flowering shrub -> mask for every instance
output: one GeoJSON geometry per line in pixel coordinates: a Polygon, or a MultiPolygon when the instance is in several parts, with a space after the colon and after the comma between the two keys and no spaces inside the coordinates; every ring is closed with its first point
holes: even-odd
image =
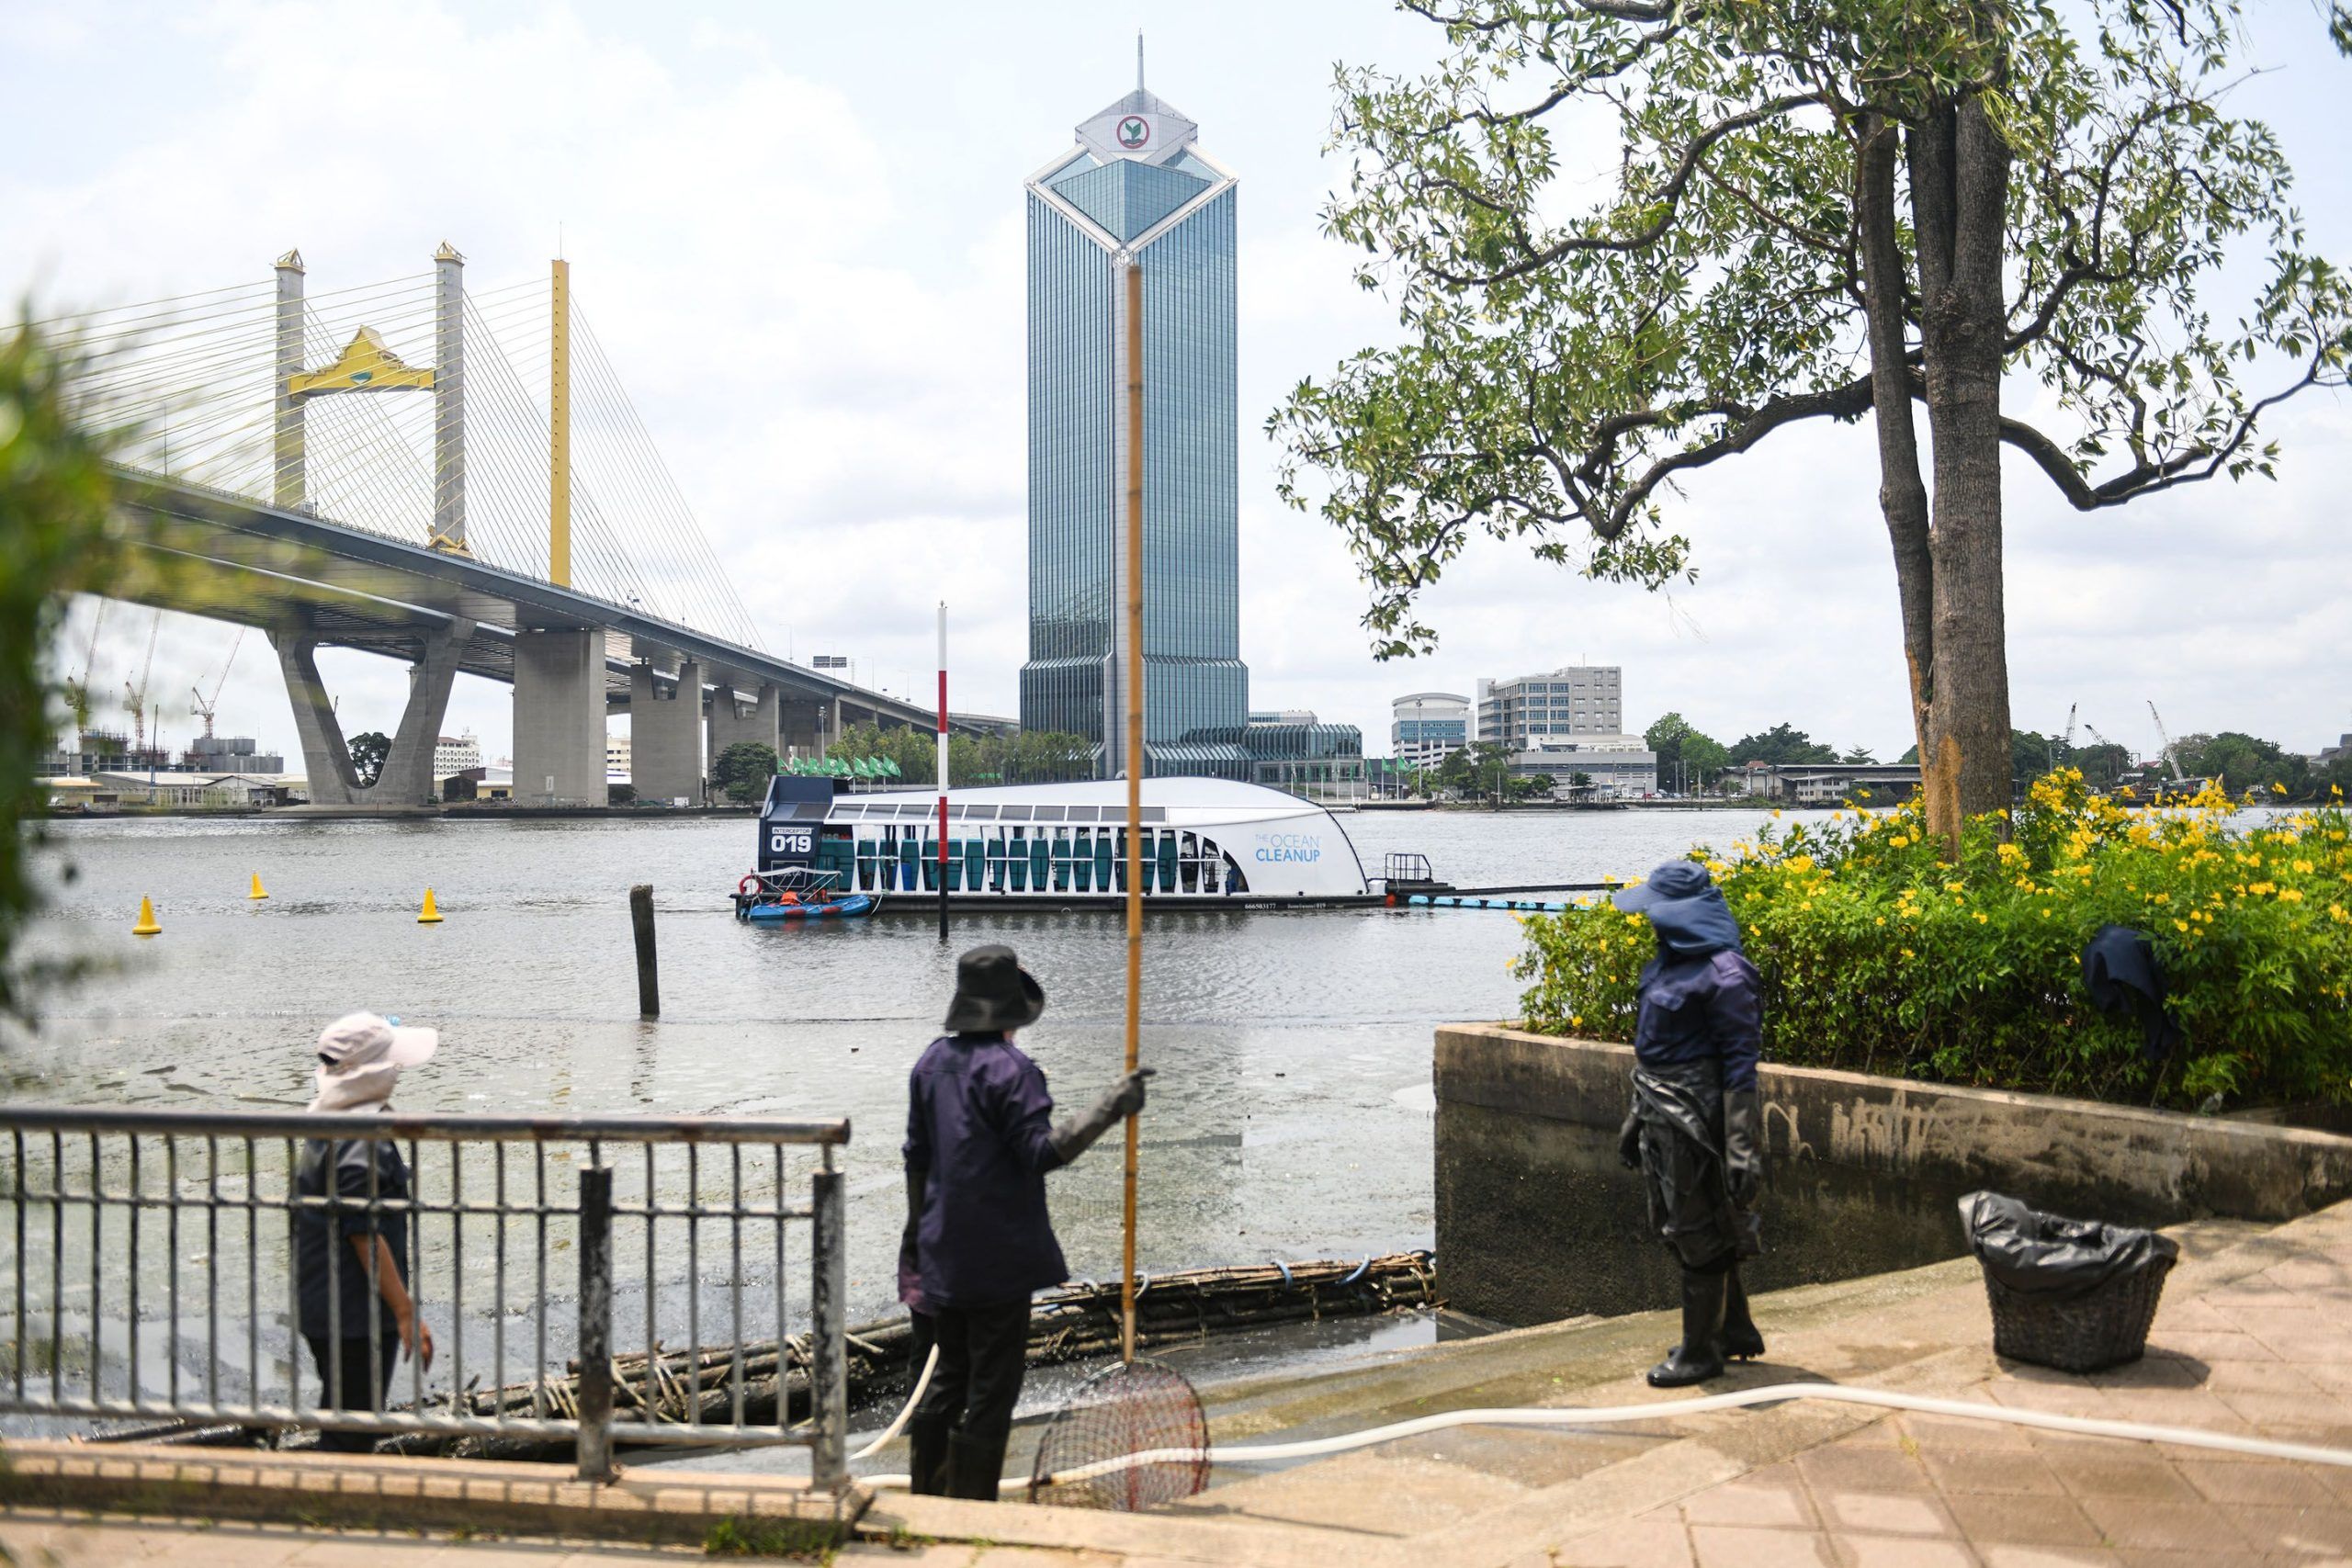
{"type": "MultiPolygon", "coordinates": [[[[1995,817],[1970,824],[1956,862],[1942,861],[1916,807],[1838,811],[1827,822],[1770,829],[1723,856],[1699,850],[1727,897],[1764,982],[1766,1056],[1781,1062],[1980,1086],[2190,1107],[2209,1102],[2352,1101],[2352,852],[2343,801],[2248,826],[2231,822],[2234,803],[2212,789],[2177,807],[2136,809],[2090,794],[2071,768],[2037,782],[2004,840],[1995,817]],[[2160,1067],[2145,1064],[2138,1024],[2093,1009],[2081,981],[2080,953],[2095,931],[2111,922],[2151,936],[2186,1043],[2160,1067]]],[[[1514,964],[1529,1029],[1630,1040],[1635,1018],[1635,977],[1656,949],[1646,919],[1605,905],[1525,919],[1529,945],[1514,964]]]]}

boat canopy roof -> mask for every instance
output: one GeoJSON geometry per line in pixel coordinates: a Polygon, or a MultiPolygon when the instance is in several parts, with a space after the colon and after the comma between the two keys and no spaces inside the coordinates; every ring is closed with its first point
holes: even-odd
{"type": "MultiPolygon", "coordinates": [[[[1329,818],[1329,813],[1312,802],[1261,785],[1216,779],[1179,777],[1146,779],[1140,791],[1147,823],[1203,827],[1299,818],[1329,818]]],[[[1125,822],[1127,784],[1115,780],[962,788],[951,786],[948,793],[950,818],[969,818],[973,808],[985,808],[985,815],[1004,820],[1004,807],[1059,807],[1052,818],[1036,818],[1027,811],[1011,819],[1125,822]]],[[[840,794],[833,799],[829,819],[839,821],[877,817],[930,815],[937,810],[937,790],[918,789],[840,794]]]]}

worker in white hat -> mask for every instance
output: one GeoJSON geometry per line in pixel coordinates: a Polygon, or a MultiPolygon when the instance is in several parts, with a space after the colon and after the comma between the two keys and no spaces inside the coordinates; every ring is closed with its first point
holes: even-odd
{"type": "MultiPolygon", "coordinates": [[[[394,1141],[388,1135],[311,1139],[306,1143],[296,1170],[296,1263],[299,1327],[320,1374],[322,1409],[382,1413],[397,1353],[403,1348],[429,1368],[434,1340],[410,1293],[411,1176],[394,1141]]],[[[364,1012],[348,1015],[329,1025],[317,1039],[313,1112],[386,1111],[401,1069],[427,1061],[437,1048],[437,1033],[364,1012]]],[[[323,1430],[320,1447],[336,1451],[368,1451],[376,1444],[373,1433],[323,1430]]]]}

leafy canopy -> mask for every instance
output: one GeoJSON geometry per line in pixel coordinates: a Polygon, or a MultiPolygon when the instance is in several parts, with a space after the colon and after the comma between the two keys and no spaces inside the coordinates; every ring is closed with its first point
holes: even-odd
{"type": "MultiPolygon", "coordinates": [[[[1434,647],[1415,600],[1477,533],[1528,541],[1539,557],[1655,588],[1691,570],[1689,540],[1664,526],[1662,502],[1682,477],[1805,420],[1855,421],[1871,408],[1855,192],[1859,146],[1884,125],[1916,123],[1964,95],[1978,97],[2016,162],[2006,220],[2007,371],[2038,378],[2058,412],[2051,430],[2008,417],[2001,430],[2080,509],[2101,507],[2215,474],[2270,474],[2259,416],[2292,390],[2345,382],[2352,286],[2306,243],[2283,152],[2235,86],[2236,0],[2088,0],[2066,7],[2011,0],[1405,0],[1444,29],[1444,56],[1419,76],[1341,67],[1334,146],[1352,173],[1325,213],[1330,233],[1364,252],[1357,280],[1395,299],[1405,339],[1298,385],[1268,423],[1287,450],[1281,493],[1343,531],[1372,590],[1365,623],[1383,659],[1434,647]],[[2242,310],[2217,310],[2205,296],[2218,268],[2250,253],[2259,281],[2242,310]]],[[[1916,397],[1922,368],[1917,257],[1903,226],[1903,335],[1916,397]]],[[[2339,42],[2352,39],[2340,5],[2330,13],[2339,42]]]]}

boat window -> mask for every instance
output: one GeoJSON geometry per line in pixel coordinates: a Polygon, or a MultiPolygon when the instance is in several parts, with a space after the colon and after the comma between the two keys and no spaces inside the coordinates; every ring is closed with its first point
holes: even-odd
{"type": "Polygon", "coordinates": [[[1001,807],[1001,820],[1030,820],[1032,816],[1032,808],[1026,806],[1006,805],[1001,807]]]}
{"type": "Polygon", "coordinates": [[[1091,822],[1100,819],[1100,809],[1090,806],[1073,806],[1069,808],[1069,819],[1072,821],[1082,821],[1091,822]]]}
{"type": "Polygon", "coordinates": [[[992,819],[998,817],[999,807],[994,805],[973,805],[966,808],[967,817],[976,819],[992,819]]]}
{"type": "Polygon", "coordinates": [[[897,807],[896,811],[899,818],[919,818],[928,817],[933,813],[934,807],[923,804],[901,804],[897,807]]]}
{"type": "Polygon", "coordinates": [[[837,819],[846,819],[863,817],[865,807],[861,805],[836,805],[831,807],[832,816],[837,819]]]}
{"type": "Polygon", "coordinates": [[[1140,810],[1140,820],[1144,822],[1165,822],[1167,818],[1166,807],[1143,807],[1140,810]]]}
{"type": "Polygon", "coordinates": [[[795,803],[789,820],[821,820],[827,816],[831,803],[817,801],[802,801],[795,803]]]}
{"type": "Polygon", "coordinates": [[[1042,805],[1035,807],[1035,819],[1041,821],[1062,821],[1066,819],[1064,807],[1056,805],[1052,806],[1042,805]]]}

